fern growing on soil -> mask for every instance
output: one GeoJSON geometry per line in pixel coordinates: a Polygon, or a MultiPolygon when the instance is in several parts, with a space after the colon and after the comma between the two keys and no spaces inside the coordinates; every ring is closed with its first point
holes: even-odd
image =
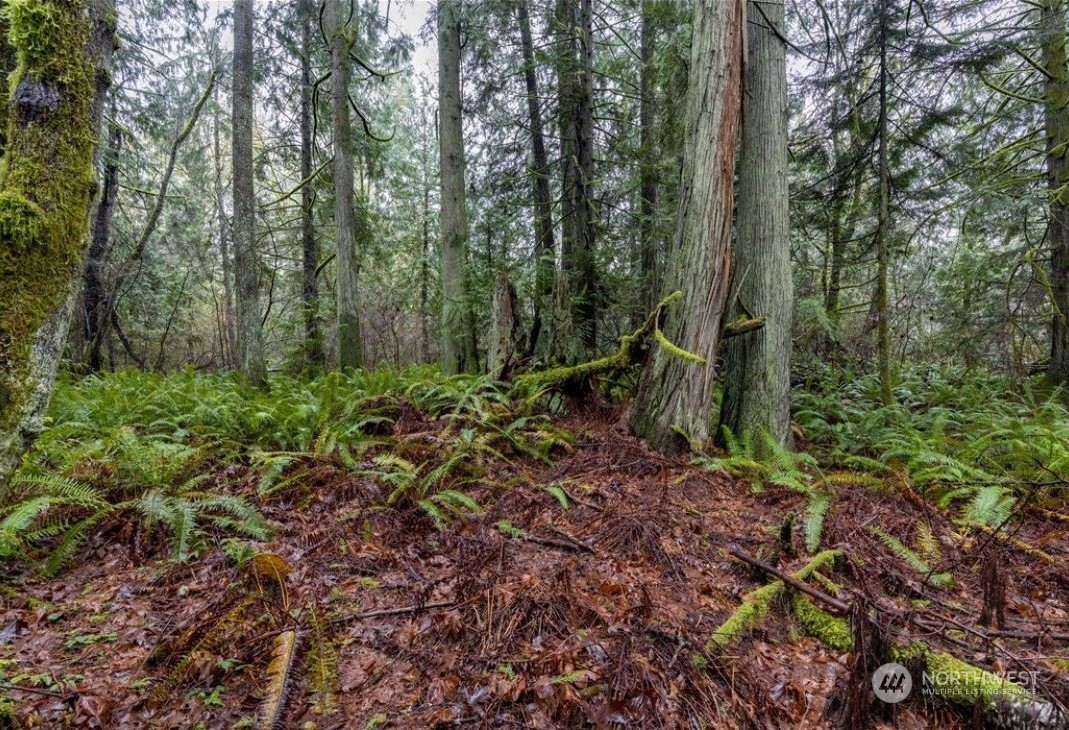
{"type": "MultiPolygon", "coordinates": [[[[899,375],[894,404],[886,407],[880,405],[875,375],[852,378],[847,374],[831,374],[813,388],[794,393],[794,416],[819,462],[830,468],[856,468],[881,477],[898,470],[941,508],[955,510],[962,522],[996,526],[1009,517],[1024,491],[1069,479],[1069,416],[1063,391],[1028,381],[1016,389],[1000,375],[951,367],[926,366],[903,369],[899,375]]],[[[1059,499],[1056,490],[1044,493],[1048,499],[1059,499]]]]}
{"type": "Polygon", "coordinates": [[[821,472],[817,459],[806,453],[794,452],[780,444],[766,433],[760,433],[756,439],[750,431],[738,437],[724,426],[723,431],[727,455],[720,457],[698,457],[694,462],[711,470],[725,470],[734,475],[749,479],[754,490],[758,491],[769,485],[781,486],[806,495],[808,500],[804,521],[804,530],[807,550],[812,553],[819,549],[823,533],[824,522],[832,504],[834,485],[842,480],[840,473],[834,481],[821,472]]]}
{"type": "Polygon", "coordinates": [[[0,498],[0,558],[26,558],[39,554],[47,555],[46,571],[55,572],[92,534],[117,526],[120,516],[136,518],[139,545],[166,542],[173,557],[183,559],[202,550],[212,533],[264,540],[270,536],[256,505],[313,485],[311,477],[322,464],[380,479],[386,487],[385,507],[421,509],[438,527],[480,508],[464,486],[481,479],[491,464],[530,458],[548,464],[553,453],[571,447],[572,437],[533,409],[532,399],[517,399],[488,377],[469,375],[445,378],[432,368],[420,367],[399,372],[390,370],[335,372],[308,381],[278,376],[263,390],[250,388],[235,376],[199,374],[188,370],[167,376],[136,371],[94,375],[81,379],[61,378],[52,401],[47,428],[26,459],[20,477],[0,498]],[[403,428],[409,421],[421,431],[410,439],[403,428]]]}

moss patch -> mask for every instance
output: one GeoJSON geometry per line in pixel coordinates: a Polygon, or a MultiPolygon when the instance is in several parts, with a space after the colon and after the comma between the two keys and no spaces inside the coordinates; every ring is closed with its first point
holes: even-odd
{"type": "MultiPolygon", "coordinates": [[[[706,643],[705,650],[711,653],[729,646],[740,638],[743,634],[756,626],[767,614],[772,602],[783,592],[785,585],[782,581],[776,580],[748,594],[739,607],[723,624],[714,631],[706,643]]],[[[814,557],[811,561],[794,573],[793,577],[799,580],[806,580],[816,571],[831,567],[841,555],[841,551],[832,549],[823,551],[814,557]]]]}
{"type": "Polygon", "coordinates": [[[893,650],[892,655],[897,662],[923,657],[926,676],[931,680],[928,687],[935,695],[955,704],[973,707],[981,696],[985,705],[989,707],[1001,701],[1020,702],[1034,699],[1033,694],[1023,687],[1001,678],[992,673],[962,661],[944,652],[934,651],[926,644],[918,641],[907,646],[893,650]]]}
{"type": "Polygon", "coordinates": [[[797,592],[792,599],[792,609],[795,619],[805,633],[818,639],[831,649],[839,651],[851,651],[853,644],[853,638],[850,625],[847,620],[837,617],[821,609],[811,600],[803,594],[797,592]]]}

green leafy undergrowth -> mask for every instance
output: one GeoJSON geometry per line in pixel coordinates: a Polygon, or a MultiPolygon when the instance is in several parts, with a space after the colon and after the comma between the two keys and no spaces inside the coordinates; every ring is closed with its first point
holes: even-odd
{"type": "Polygon", "coordinates": [[[400,372],[389,370],[337,372],[309,380],[277,376],[261,391],[230,375],[208,375],[186,371],[167,376],[135,371],[61,379],[57,386],[46,427],[13,483],[0,497],[0,558],[41,558],[45,571],[55,573],[94,532],[135,524],[137,544],[165,546],[171,556],[181,559],[204,550],[212,533],[263,540],[270,536],[257,503],[306,487],[314,470],[326,464],[374,478],[384,486],[385,506],[420,508],[440,527],[456,516],[479,511],[464,486],[479,480],[491,463],[527,458],[548,462],[554,449],[570,448],[571,437],[489,378],[473,376],[446,377],[426,366],[400,372]]]}
{"type": "MultiPolygon", "coordinates": [[[[725,427],[722,429],[726,450],[726,455],[713,457],[703,456],[696,459],[696,463],[712,470],[725,470],[734,475],[748,479],[756,492],[769,485],[782,486],[805,495],[808,501],[804,517],[804,530],[807,550],[813,554],[820,547],[825,519],[833,502],[835,485],[844,482],[842,474],[824,474],[816,458],[807,453],[793,451],[779,444],[765,432],[755,436],[750,430],[738,437],[725,427]]],[[[864,480],[863,475],[857,475],[857,479],[864,480]]]]}
{"type": "Polygon", "coordinates": [[[794,395],[794,417],[808,440],[810,451],[825,468],[848,468],[885,476],[893,472],[901,473],[939,507],[952,510],[961,522],[996,526],[1008,518],[1025,493],[1040,499],[1058,499],[1059,487],[1069,476],[1069,416],[1063,392],[1040,381],[1027,381],[1016,387],[998,374],[952,367],[918,366],[899,371],[892,406],[881,405],[876,375],[852,377],[846,372],[834,372],[794,395]]]}

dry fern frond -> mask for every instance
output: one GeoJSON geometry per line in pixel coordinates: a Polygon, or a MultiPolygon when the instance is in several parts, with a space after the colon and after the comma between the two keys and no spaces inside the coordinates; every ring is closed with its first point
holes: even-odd
{"type": "Polygon", "coordinates": [[[152,699],[157,702],[165,701],[169,694],[186,680],[196,663],[198,657],[212,653],[218,642],[241,622],[248,607],[257,599],[253,596],[245,596],[233,601],[227,601],[214,617],[190,628],[187,632],[176,644],[166,662],[169,671],[153,691],[152,699]]]}
{"type": "Polygon", "coordinates": [[[295,661],[299,637],[296,629],[287,629],[276,635],[273,641],[272,658],[267,669],[268,683],[264,698],[260,706],[258,727],[262,730],[276,730],[281,727],[291,676],[291,671],[295,661]]]}
{"type": "Polygon", "coordinates": [[[328,715],[334,712],[336,708],[335,683],[336,679],[337,655],[334,644],[326,634],[326,627],[318,612],[313,609],[309,614],[309,621],[311,628],[311,644],[308,655],[308,683],[314,698],[314,711],[319,714],[328,715]]]}
{"type": "Polygon", "coordinates": [[[289,564],[280,556],[270,553],[257,553],[244,568],[246,575],[251,578],[260,597],[276,602],[286,610],[290,608],[288,592],[285,581],[286,577],[291,571],[289,564]]]}

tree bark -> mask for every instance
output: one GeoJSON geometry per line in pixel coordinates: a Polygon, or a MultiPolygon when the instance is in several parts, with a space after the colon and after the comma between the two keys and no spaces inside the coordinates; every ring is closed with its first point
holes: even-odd
{"type": "Polygon", "coordinates": [[[733,180],[741,98],[742,6],[740,0],[728,0],[721,3],[696,3],[694,13],[684,163],[677,226],[665,278],[665,292],[683,291],[681,306],[669,308],[664,328],[665,336],[680,347],[705,359],[708,365],[700,365],[672,354],[662,347],[656,348],[642,376],[630,418],[632,429],[656,448],[670,453],[685,449],[690,441],[704,441],[709,435],[714,369],[727,290],[733,197],[733,180]]]}
{"type": "Polygon", "coordinates": [[[552,302],[555,262],[555,246],[553,228],[548,158],[540,109],[533,44],[527,0],[520,0],[518,4],[518,21],[520,29],[529,122],[532,142],[532,163],[531,172],[534,199],[535,263],[535,281],[534,314],[528,348],[532,354],[538,347],[543,324],[543,317],[552,302]]]}
{"type": "Polygon", "coordinates": [[[787,170],[787,94],[783,5],[751,2],[748,12],[748,54],[744,72],[745,87],[738,180],[737,225],[734,262],[734,288],[728,313],[729,322],[741,316],[763,316],[766,324],[748,335],[727,339],[725,350],[724,396],[720,422],[736,434],[765,432],[778,444],[787,445],[790,439],[789,418],[789,387],[793,291],[790,259],[787,170]]]}
{"type": "Polygon", "coordinates": [[[221,262],[222,266],[224,298],[223,316],[220,328],[222,359],[225,366],[231,368],[235,366],[237,347],[235,301],[233,279],[233,262],[230,249],[231,227],[225,211],[224,192],[222,180],[222,163],[218,109],[213,117],[214,177],[216,212],[221,262]]]}
{"type": "Polygon", "coordinates": [[[1064,0],[1043,0],[1040,9],[1040,33],[1044,79],[1044,111],[1046,138],[1046,173],[1050,199],[1048,232],[1051,254],[1051,293],[1054,312],[1051,328],[1051,359],[1048,371],[1048,378],[1056,384],[1069,384],[1069,186],[1069,82],[1066,47],[1066,13],[1064,0]]]}
{"type": "Polygon", "coordinates": [[[263,340],[260,288],[260,260],[256,249],[254,172],[252,143],[253,125],[253,0],[234,0],[233,90],[232,95],[233,234],[235,261],[237,338],[239,370],[253,385],[260,386],[266,383],[267,374],[263,340]]]}
{"type": "Polygon", "coordinates": [[[881,399],[886,407],[893,402],[892,387],[889,318],[889,294],[890,238],[892,222],[890,215],[890,177],[888,143],[888,22],[888,0],[881,0],[879,39],[880,48],[879,89],[879,138],[878,142],[879,186],[879,204],[877,228],[877,288],[875,304],[877,320],[877,346],[881,399]]]}
{"type": "Polygon", "coordinates": [[[464,180],[465,163],[462,124],[462,110],[460,76],[460,12],[458,0],[440,0],[438,7],[440,164],[441,187],[441,264],[443,294],[442,311],[442,369],[447,375],[465,372],[475,372],[478,367],[473,320],[468,290],[466,266],[468,238],[464,180]]]}
{"type": "Polygon", "coordinates": [[[305,182],[301,190],[302,291],[301,297],[304,316],[305,338],[305,360],[312,368],[321,369],[325,363],[318,308],[319,298],[317,274],[319,258],[313,216],[315,195],[312,180],[312,157],[314,141],[312,137],[312,80],[311,76],[312,24],[315,16],[316,4],[310,0],[302,0],[299,9],[301,24],[301,100],[300,104],[301,178],[305,182]]]}
{"type": "Polygon", "coordinates": [[[490,337],[487,359],[487,372],[494,378],[507,380],[516,361],[525,351],[525,339],[516,291],[505,272],[500,271],[495,278],[492,303],[490,337]]]}
{"type": "Polygon", "coordinates": [[[110,310],[109,294],[104,279],[104,271],[110,247],[110,236],[118,189],[119,155],[122,144],[122,133],[117,124],[109,126],[108,145],[104,167],[102,192],[94,213],[91,229],[91,238],[83,279],[82,305],[80,309],[82,324],[82,337],[85,344],[85,364],[94,372],[102,369],[102,346],[109,329],[108,317],[110,310]]]}
{"type": "Polygon", "coordinates": [[[7,5],[7,17],[19,66],[6,88],[11,90],[5,104],[7,123],[0,177],[0,489],[5,485],[24,453],[40,430],[73,311],[76,278],[82,273],[87,241],[89,212],[94,193],[94,147],[99,134],[103,100],[110,82],[109,65],[115,44],[114,5],[107,1],[41,0],[7,5]]]}
{"type": "Polygon", "coordinates": [[[354,204],[354,183],[351,116],[349,98],[350,55],[355,37],[355,17],[352,26],[346,25],[351,5],[337,0],[327,0],[327,15],[331,38],[332,122],[334,141],[334,175],[335,209],[334,214],[336,247],[337,283],[336,287],[338,362],[340,368],[357,368],[363,366],[363,351],[358,298],[358,262],[356,254],[354,204]]]}
{"type": "Polygon", "coordinates": [[[431,160],[431,133],[426,114],[425,108],[421,108],[421,151],[422,217],[420,270],[419,285],[419,324],[420,328],[419,363],[427,363],[431,361],[430,350],[431,343],[430,330],[430,266],[431,244],[430,230],[431,160]]]}
{"type": "Polygon", "coordinates": [[[640,255],[641,308],[640,316],[644,316],[656,305],[660,290],[660,274],[659,265],[661,243],[656,236],[655,218],[657,210],[657,171],[658,157],[655,141],[656,118],[653,79],[652,52],[655,39],[655,25],[653,11],[653,0],[643,0],[640,39],[640,111],[639,115],[640,135],[640,196],[641,200],[639,241],[640,255]]]}

